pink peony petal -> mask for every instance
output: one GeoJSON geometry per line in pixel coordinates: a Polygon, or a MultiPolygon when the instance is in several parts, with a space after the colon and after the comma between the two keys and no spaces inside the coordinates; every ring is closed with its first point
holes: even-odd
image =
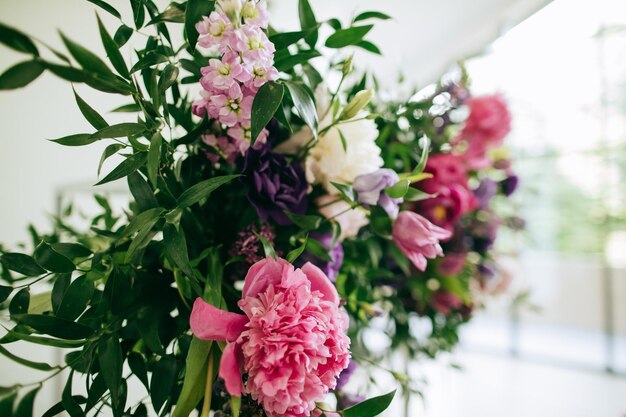
{"type": "Polygon", "coordinates": [[[240,396],[244,390],[241,372],[239,366],[237,347],[236,343],[228,343],[223,351],[219,371],[219,375],[225,382],[226,389],[231,396],[240,396]]]}
{"type": "Polygon", "coordinates": [[[266,258],[251,266],[245,278],[242,294],[242,300],[249,296],[253,297],[262,292],[271,284],[279,284],[282,273],[283,267],[287,265],[292,268],[290,264],[285,260],[280,258],[278,259],[266,258]]]}
{"type": "Polygon", "coordinates": [[[307,277],[311,283],[311,291],[320,291],[326,300],[330,301],[338,305],[339,303],[339,296],[336,289],[330,280],[321,269],[309,262],[307,262],[301,269],[307,277]]]}
{"type": "Polygon", "coordinates": [[[200,298],[197,298],[194,303],[190,319],[190,326],[195,336],[201,339],[234,342],[244,330],[249,320],[246,316],[221,310],[207,303],[200,298]]]}

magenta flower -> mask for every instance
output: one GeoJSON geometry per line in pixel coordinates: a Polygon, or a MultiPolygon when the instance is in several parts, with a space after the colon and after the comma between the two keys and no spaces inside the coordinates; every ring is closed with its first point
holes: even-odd
{"type": "Polygon", "coordinates": [[[444,256],[439,241],[450,238],[452,234],[448,231],[433,224],[419,214],[408,211],[402,211],[399,214],[392,227],[392,236],[394,241],[400,250],[406,255],[416,268],[422,271],[426,270],[427,258],[432,259],[438,256],[444,256]]]}
{"type": "Polygon", "coordinates": [[[248,393],[262,405],[268,417],[309,417],[315,408],[315,402],[322,400],[325,394],[335,387],[338,375],[348,366],[350,357],[349,348],[350,340],[345,334],[348,324],[347,314],[339,308],[339,297],[335,288],[320,269],[309,263],[298,270],[282,258],[275,260],[267,258],[253,265],[246,275],[241,299],[238,304],[245,315],[223,311],[199,299],[195,301],[190,320],[191,330],[198,338],[227,342],[221,361],[219,374],[225,381],[226,388],[230,395],[239,396],[243,393],[248,393]],[[242,372],[248,375],[245,385],[242,380],[242,372]]]}
{"type": "Polygon", "coordinates": [[[438,291],[432,295],[431,304],[434,309],[441,314],[446,316],[450,315],[451,312],[460,308],[463,306],[463,301],[459,297],[452,293],[447,291],[438,291]]]}

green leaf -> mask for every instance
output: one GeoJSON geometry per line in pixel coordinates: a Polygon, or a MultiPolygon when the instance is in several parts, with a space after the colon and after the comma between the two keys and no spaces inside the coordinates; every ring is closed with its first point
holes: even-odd
{"type": "Polygon", "coordinates": [[[28,308],[30,303],[30,293],[28,288],[23,288],[15,294],[9,306],[9,311],[12,316],[19,314],[24,314],[28,312],[28,308]]]}
{"type": "Polygon", "coordinates": [[[194,278],[194,273],[190,265],[186,241],[182,228],[178,229],[173,225],[168,223],[164,226],[163,233],[163,240],[166,252],[173,262],[175,266],[182,270],[188,278],[194,278]]]}
{"type": "Polygon", "coordinates": [[[17,391],[13,390],[7,395],[3,397],[5,398],[0,397],[0,416],[12,416],[13,405],[17,396],[17,391]]]}
{"type": "Polygon", "coordinates": [[[131,6],[133,13],[133,18],[136,28],[139,29],[141,28],[145,19],[145,15],[144,2],[141,0],[130,0],[131,6]]]}
{"type": "Polygon", "coordinates": [[[54,74],[63,79],[73,82],[85,83],[90,86],[100,91],[117,94],[128,95],[135,92],[134,87],[120,79],[116,78],[111,72],[109,76],[103,76],[76,68],[67,66],[59,65],[47,62],[43,62],[44,66],[54,74]]]}
{"type": "Polygon", "coordinates": [[[8,69],[2,74],[0,76],[0,90],[10,90],[24,87],[39,77],[45,68],[39,61],[28,61],[17,64],[8,69]]]}
{"type": "Polygon", "coordinates": [[[156,207],[145,211],[133,217],[125,228],[120,236],[120,240],[124,239],[131,236],[142,229],[149,227],[151,228],[158,220],[161,216],[165,210],[161,207],[156,207]]]}
{"type": "Polygon", "coordinates": [[[150,146],[148,153],[147,162],[147,170],[148,178],[153,187],[156,188],[157,186],[157,178],[158,176],[161,158],[161,147],[163,140],[161,134],[157,132],[152,136],[150,146]]]}
{"type": "Polygon", "coordinates": [[[339,134],[342,145],[343,150],[346,154],[348,150],[348,145],[347,140],[342,130],[338,128],[337,129],[337,130],[339,134]]]}
{"type": "Polygon", "coordinates": [[[135,171],[139,168],[145,164],[147,156],[147,152],[140,152],[132,155],[122,162],[107,175],[95,185],[100,185],[123,178],[135,171]]]}
{"type": "Polygon", "coordinates": [[[32,417],[33,415],[34,402],[35,398],[41,387],[42,386],[38,386],[26,394],[22,398],[17,406],[15,411],[12,417],[32,417]]]}
{"type": "Polygon", "coordinates": [[[285,215],[296,225],[305,231],[315,230],[318,229],[323,219],[321,216],[313,215],[299,215],[289,212],[285,212],[285,215]]]}
{"type": "Polygon", "coordinates": [[[128,364],[132,372],[142,383],[145,387],[148,392],[150,390],[149,385],[146,364],[142,354],[135,352],[131,352],[128,356],[128,364]]]}
{"type": "Polygon", "coordinates": [[[288,253],[286,259],[289,263],[293,263],[304,251],[306,248],[308,241],[308,235],[307,237],[301,245],[288,253]]]}
{"type": "Polygon", "coordinates": [[[142,212],[158,206],[158,203],[150,186],[141,174],[137,171],[130,174],[127,178],[129,188],[137,204],[140,211],[142,212]]]}
{"type": "Polygon", "coordinates": [[[0,346],[0,353],[13,361],[25,366],[35,369],[43,371],[49,371],[56,368],[46,363],[30,361],[30,360],[19,357],[13,354],[6,349],[2,346],[0,346]]]}
{"type": "Polygon", "coordinates": [[[403,198],[407,194],[410,185],[410,181],[406,180],[401,180],[392,186],[385,189],[387,195],[392,198],[403,198]]]}
{"type": "Polygon", "coordinates": [[[278,71],[284,72],[289,70],[299,64],[303,64],[314,58],[321,56],[319,52],[315,50],[311,50],[307,51],[303,51],[296,53],[298,54],[282,56],[276,59],[275,66],[278,71]]]}
{"type": "Polygon", "coordinates": [[[89,337],[94,333],[93,329],[82,324],[56,317],[47,315],[27,314],[22,315],[16,315],[13,317],[18,323],[29,326],[39,333],[45,334],[62,339],[71,340],[76,340],[85,339],[89,337]]]}
{"type": "Polygon", "coordinates": [[[152,375],[150,387],[150,395],[154,409],[158,414],[168,398],[176,382],[177,372],[177,363],[175,358],[170,356],[164,356],[155,364],[152,370],[152,375]]]}
{"type": "Polygon", "coordinates": [[[67,146],[83,146],[91,144],[99,140],[99,139],[92,137],[92,134],[75,134],[56,139],[50,139],[49,141],[62,145],[67,146]]]}
{"type": "Polygon", "coordinates": [[[99,130],[90,137],[97,139],[126,137],[133,135],[137,135],[142,133],[146,131],[147,127],[141,123],[137,123],[127,122],[105,127],[99,130]]]}
{"type": "Polygon", "coordinates": [[[34,257],[37,263],[48,271],[60,273],[67,273],[71,272],[75,269],[75,265],[71,260],[57,252],[47,243],[43,241],[37,246],[34,255],[34,257]]]}
{"type": "Polygon", "coordinates": [[[17,51],[37,56],[39,55],[37,48],[28,36],[17,30],[0,23],[0,42],[9,47],[17,51]]]}
{"type": "Polygon", "coordinates": [[[255,143],[256,139],[261,132],[267,125],[270,122],[280,105],[284,94],[284,87],[282,84],[271,81],[261,87],[254,98],[251,115],[251,146],[255,143]]]}
{"type": "Polygon", "coordinates": [[[287,87],[294,102],[294,104],[300,116],[305,123],[311,130],[316,138],[317,137],[318,119],[313,93],[304,85],[289,81],[286,81],[285,84],[287,87]]]}
{"type": "Polygon", "coordinates": [[[265,256],[267,258],[272,257],[270,258],[276,259],[277,257],[275,250],[269,241],[263,236],[255,232],[255,234],[261,243],[263,247],[265,256]]]}
{"type": "Polygon", "coordinates": [[[61,348],[74,348],[83,346],[86,342],[82,340],[76,340],[74,341],[55,339],[42,336],[38,336],[26,334],[11,330],[5,336],[9,335],[17,340],[22,340],[45,346],[49,346],[61,348]]]}
{"type": "Polygon", "coordinates": [[[392,17],[381,12],[373,11],[368,11],[360,14],[356,16],[353,20],[353,22],[355,22],[370,19],[388,20],[392,17]]]}
{"type": "Polygon", "coordinates": [[[111,37],[104,26],[99,16],[97,16],[98,25],[101,38],[104,47],[108,57],[111,63],[118,73],[122,76],[128,79],[130,78],[128,68],[119,50],[119,48],[115,41],[111,37]]]}
{"type": "Polygon", "coordinates": [[[200,21],[203,16],[208,16],[215,7],[215,1],[203,0],[189,0],[186,7],[184,29],[185,27],[185,34],[188,41],[190,50],[193,52],[195,49],[199,35],[195,27],[196,23],[200,21]]]}
{"type": "Polygon", "coordinates": [[[351,186],[343,184],[332,182],[330,183],[350,202],[355,203],[357,199],[357,196],[355,191],[351,186]]]}
{"type": "Polygon", "coordinates": [[[0,303],[4,302],[8,297],[9,297],[13,290],[13,288],[8,286],[4,286],[0,285],[0,303]]]}
{"type": "Polygon", "coordinates": [[[133,73],[140,70],[168,61],[168,57],[162,54],[155,52],[149,52],[143,57],[131,68],[130,72],[133,73]]]}
{"type": "Polygon", "coordinates": [[[309,34],[312,32],[310,31],[298,31],[278,33],[274,34],[269,37],[270,42],[272,42],[277,50],[284,49],[293,44],[304,38],[304,36],[309,34]]]}
{"type": "Polygon", "coordinates": [[[429,194],[412,187],[410,187],[407,192],[407,193],[404,198],[406,202],[407,201],[413,202],[425,200],[432,198],[436,196],[436,194],[429,194]]]}
{"type": "Polygon", "coordinates": [[[98,347],[98,357],[100,365],[100,371],[110,392],[114,408],[118,409],[120,398],[120,387],[122,378],[123,364],[123,357],[120,343],[117,335],[110,335],[99,340],[98,347]]]}
{"type": "Polygon", "coordinates": [[[306,250],[317,257],[325,261],[332,261],[327,249],[321,244],[318,240],[309,238],[307,241],[306,250]]]}
{"type": "Polygon", "coordinates": [[[90,249],[83,245],[78,243],[66,243],[55,243],[51,245],[54,250],[69,259],[86,258],[93,254],[93,253],[90,249]]]}
{"type": "Polygon", "coordinates": [[[212,341],[200,340],[194,336],[191,342],[187,355],[185,365],[185,375],[181,392],[171,417],[188,417],[195,408],[204,395],[208,363],[208,359],[212,341]]]}
{"type": "Polygon", "coordinates": [[[14,271],[26,276],[39,276],[47,271],[43,270],[32,257],[21,253],[5,253],[0,256],[0,260],[7,269],[14,271]]]}
{"type": "Polygon", "coordinates": [[[134,32],[133,29],[125,25],[121,25],[118,29],[114,35],[114,40],[118,47],[119,48],[120,48],[125,45],[130,38],[134,32]]]}
{"type": "Polygon", "coordinates": [[[175,3],[171,3],[165,10],[164,12],[159,14],[150,20],[147,26],[152,25],[158,23],[167,22],[180,23],[184,23],[185,19],[185,8],[180,5],[175,3]]]}
{"type": "Polygon", "coordinates": [[[382,51],[375,44],[371,42],[366,40],[362,40],[355,45],[368,51],[378,55],[382,55],[382,51]]]}
{"type": "Polygon", "coordinates": [[[107,65],[96,55],[87,49],[68,38],[62,33],[60,34],[65,45],[70,53],[81,66],[85,70],[108,77],[112,77],[113,74],[107,65]]]}
{"type": "Polygon", "coordinates": [[[318,24],[315,15],[311,6],[308,0],[299,0],[298,8],[299,14],[300,23],[302,31],[310,31],[310,34],[304,39],[311,48],[314,48],[317,42],[318,38],[318,24]]]}
{"type": "Polygon", "coordinates": [[[73,281],[65,293],[62,301],[56,315],[61,318],[69,320],[74,320],[87,308],[95,290],[94,283],[87,279],[86,274],[73,281]]]}
{"type": "Polygon", "coordinates": [[[168,64],[163,70],[159,78],[158,87],[159,93],[162,94],[173,85],[176,83],[179,73],[179,68],[174,64],[168,64]]]}
{"type": "Polygon", "coordinates": [[[142,110],[140,106],[135,103],[129,103],[131,104],[122,105],[110,111],[113,112],[117,112],[126,113],[124,112],[132,113],[139,112],[142,110]]]}
{"type": "Polygon", "coordinates": [[[81,112],[87,121],[96,129],[102,129],[109,126],[102,116],[90,106],[76,93],[75,89],[73,89],[74,94],[76,102],[81,112]]]}
{"type": "Polygon", "coordinates": [[[56,313],[60,307],[66,292],[70,285],[71,281],[71,273],[64,274],[60,274],[56,275],[56,279],[53,286],[51,297],[52,310],[56,313]]]}
{"type": "Polygon", "coordinates": [[[108,158],[117,153],[117,152],[125,147],[123,144],[115,143],[107,146],[104,150],[99,163],[97,172],[98,176],[100,175],[102,167],[104,163],[108,158]]]}
{"type": "Polygon", "coordinates": [[[427,163],[429,153],[430,145],[430,139],[425,136],[420,140],[423,141],[422,146],[422,150],[418,164],[414,170],[412,171],[412,175],[417,175],[423,173],[427,163]]]}
{"type": "Polygon", "coordinates": [[[391,403],[395,395],[396,391],[395,390],[387,394],[371,398],[347,409],[343,410],[342,415],[344,417],[374,417],[386,410],[391,403]]]}
{"type": "MultiPolygon", "coordinates": [[[[84,412],[78,403],[76,398],[71,393],[72,389],[73,375],[74,371],[72,370],[69,375],[67,382],[63,390],[62,395],[62,405],[64,410],[72,417],[84,417],[86,416],[84,412]]],[[[51,416],[55,414],[49,414],[51,416]]]]}
{"type": "Polygon", "coordinates": [[[221,186],[230,182],[234,179],[239,177],[241,175],[228,175],[224,176],[216,177],[198,183],[191,187],[181,194],[177,201],[178,208],[186,208],[191,206],[208,197],[210,193],[221,186]]]}
{"type": "Polygon", "coordinates": [[[327,39],[324,46],[331,48],[341,48],[352,45],[355,45],[361,41],[373,27],[373,25],[367,25],[363,26],[357,26],[345,29],[338,30],[327,39]]]}
{"type": "Polygon", "coordinates": [[[101,0],[86,0],[97,6],[101,8],[109,13],[119,19],[121,19],[121,16],[119,12],[113,7],[107,3],[101,0]]]}

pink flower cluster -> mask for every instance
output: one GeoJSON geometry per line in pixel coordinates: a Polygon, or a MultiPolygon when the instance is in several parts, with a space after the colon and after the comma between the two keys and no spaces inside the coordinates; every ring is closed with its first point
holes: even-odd
{"type": "MultiPolygon", "coordinates": [[[[217,150],[218,154],[228,161],[233,161],[237,153],[245,154],[250,145],[251,112],[254,96],[261,86],[267,82],[278,78],[278,72],[273,65],[275,49],[264,31],[268,25],[268,16],[265,0],[227,0],[229,10],[223,10],[220,6],[223,2],[218,2],[217,9],[195,26],[200,35],[198,42],[199,46],[215,50],[220,55],[220,59],[209,59],[209,65],[201,69],[202,76],[200,82],[203,88],[200,99],[193,103],[193,112],[202,118],[205,114],[216,120],[225,127],[225,135],[220,137],[212,136],[205,137],[205,142],[217,150]]],[[[267,136],[265,129],[257,139],[257,143],[265,143],[267,136]]]]}
{"type": "Polygon", "coordinates": [[[417,203],[416,210],[435,224],[448,230],[452,231],[456,223],[462,215],[476,208],[476,200],[468,184],[468,176],[463,156],[448,154],[437,154],[429,157],[424,171],[434,176],[417,184],[421,190],[435,196],[417,203]]]}
{"type": "Polygon", "coordinates": [[[219,374],[224,380],[229,394],[237,396],[247,392],[262,405],[268,417],[306,417],[315,414],[315,403],[336,386],[337,376],[348,366],[350,357],[349,349],[350,341],[346,334],[348,323],[348,316],[339,306],[339,297],[334,286],[321,270],[309,262],[300,269],[296,269],[285,260],[268,258],[255,263],[247,273],[239,306],[246,315],[241,315],[220,310],[199,299],[195,302],[190,320],[192,332],[199,338],[228,342],[222,356],[219,374]],[[242,372],[248,375],[245,387],[242,381],[242,372]]]}
{"type": "Polygon", "coordinates": [[[469,169],[478,169],[483,168],[489,165],[489,161],[487,157],[487,152],[489,148],[500,146],[503,140],[510,131],[511,127],[511,116],[506,102],[500,94],[486,96],[476,97],[468,99],[466,103],[469,107],[470,113],[458,138],[455,139],[454,144],[465,144],[466,149],[464,155],[465,161],[469,169]]]}

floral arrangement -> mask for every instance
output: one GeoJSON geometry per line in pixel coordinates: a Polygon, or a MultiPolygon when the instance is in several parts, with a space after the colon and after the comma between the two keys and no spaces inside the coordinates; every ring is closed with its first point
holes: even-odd
{"type": "MultiPolygon", "coordinates": [[[[340,52],[327,69],[339,82],[324,83],[322,50],[356,47],[380,54],[377,46],[365,39],[375,20],[390,18],[381,12],[363,12],[346,25],[335,19],[319,23],[307,0],[298,1],[301,31],[280,33],[271,26],[265,0],[190,0],[159,10],[152,0],[131,0],[134,28],[126,24],[118,11],[105,1],[88,0],[122,22],[113,36],[98,17],[99,32],[110,64],[62,34],[69,56],[1,24],[0,43],[32,57],[0,74],[0,89],[23,88],[45,71],[69,81],[133,100],[114,111],[133,114],[133,121],[111,125],[74,90],[78,109],[95,130],[53,140],[63,146],[82,146],[109,139],[98,169],[115,155],[121,160],[97,185],[126,179],[133,200],[125,213],[115,213],[103,196],[95,196],[102,209],[86,232],[77,230],[62,216],[56,218],[54,232],[45,235],[31,228],[34,250],[29,254],[2,249],[0,303],[14,324],[0,340],[0,353],[21,364],[51,373],[39,384],[0,388],[1,415],[30,415],[41,383],[69,369],[63,396],[44,416],[66,412],[73,417],[98,414],[107,406],[114,416],[188,416],[196,410],[200,416],[375,416],[387,409],[395,392],[368,399],[345,388],[358,363],[366,367],[376,359],[359,337],[373,317],[386,316],[393,347],[408,346],[412,357],[451,349],[457,340],[457,328],[481,305],[483,296],[505,288],[506,274],[498,273],[492,248],[497,228],[508,220],[498,215],[491,204],[510,195],[518,183],[505,154],[499,149],[510,127],[510,116],[501,96],[470,97],[465,76],[399,102],[380,101],[374,94],[375,80],[354,70],[352,57],[340,52]],[[63,364],[53,365],[21,357],[9,345],[18,340],[69,350],[63,364]],[[411,335],[409,317],[428,317],[433,330],[425,341],[411,335]],[[144,37],[131,67],[119,51],[140,32],[144,37]],[[144,385],[147,396],[132,404],[127,384],[131,377],[144,385]],[[186,43],[175,46],[169,32],[181,24],[186,43]],[[320,42],[320,26],[330,26],[332,34],[320,42]],[[52,58],[39,53],[42,46],[52,58]]],[[[410,387],[405,375],[392,371],[407,393],[410,387]]]]}

